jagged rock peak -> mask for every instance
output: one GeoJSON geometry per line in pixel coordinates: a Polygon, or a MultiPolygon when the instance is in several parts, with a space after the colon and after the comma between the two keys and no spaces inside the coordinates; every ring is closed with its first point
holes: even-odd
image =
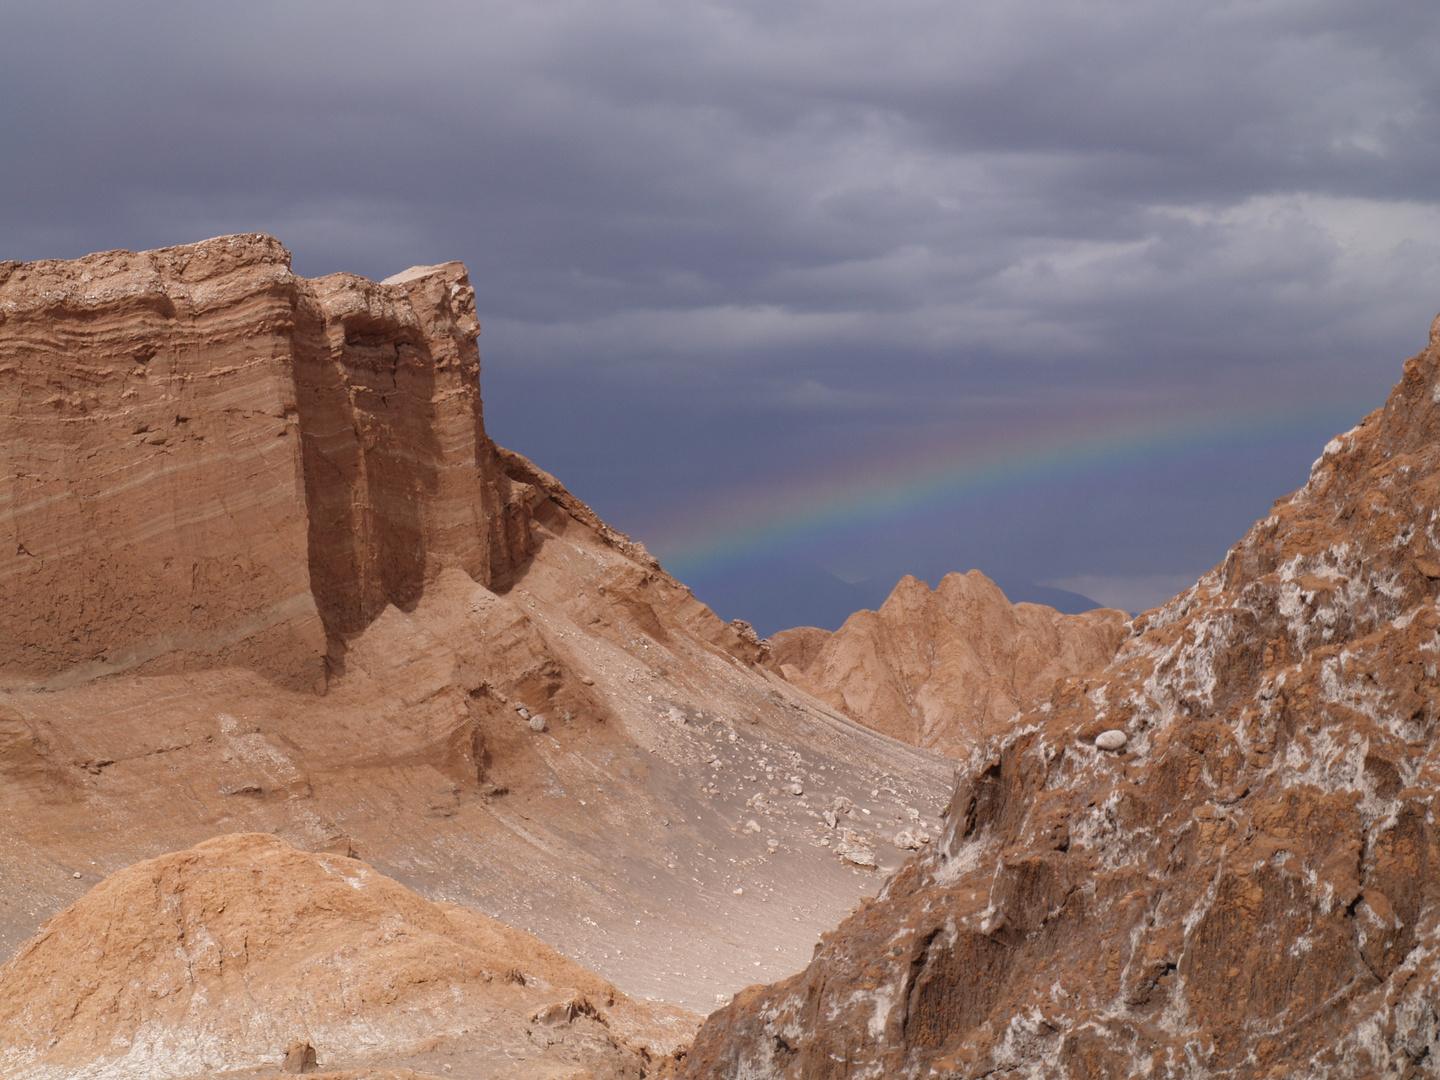
{"type": "Polygon", "coordinates": [[[981,741],[1005,734],[1021,710],[1048,698],[1056,681],[1109,663],[1130,627],[1126,613],[1106,608],[1071,616],[1032,602],[1012,605],[998,586],[978,570],[947,574],[934,590],[912,576],[903,577],[878,611],[858,611],[835,633],[808,626],[772,635],[772,656],[786,678],[867,726],[904,741],[963,759],[981,741]]]}
{"type": "Polygon", "coordinates": [[[829,935],[807,971],[776,986],[754,988],[706,1022],[688,1060],[691,1077],[945,1076],[1353,1077],[1430,1075],[1440,1052],[1440,975],[1433,943],[1440,930],[1440,838],[1434,804],[1440,785],[1440,610],[1440,320],[1427,350],[1410,360],[1385,406],[1327,445],[1304,488],[1286,498],[1193,588],[1142,619],[1108,668],[1064,682],[991,752],[976,751],[961,770],[940,845],[895,876],[878,899],[829,935]]]}

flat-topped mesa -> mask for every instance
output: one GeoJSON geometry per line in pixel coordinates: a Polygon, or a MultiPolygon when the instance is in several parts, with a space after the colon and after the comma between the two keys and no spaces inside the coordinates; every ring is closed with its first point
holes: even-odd
{"type": "Polygon", "coordinates": [[[0,685],[59,687],[121,670],[172,671],[199,663],[247,665],[288,686],[322,687],[346,637],[364,628],[390,603],[408,610],[440,569],[459,566],[484,586],[503,587],[527,553],[533,502],[564,493],[539,491],[545,474],[495,447],[483,430],[474,295],[461,263],[414,268],[378,284],[346,273],[308,281],[291,273],[288,252],[269,236],[249,234],[143,253],[109,252],[71,261],[0,264],[0,443],[6,447],[0,506],[0,685]]]}
{"type": "MultiPolygon", "coordinates": [[[[6,813],[0,868],[0,957],[107,872],[236,831],[274,834],[300,849],[357,854],[423,895],[462,903],[533,933],[635,994],[703,1008],[752,978],[792,970],[809,955],[814,938],[875,880],[857,865],[893,866],[937,824],[952,766],[839,717],[774,674],[752,630],[722,620],[543,471],[485,437],[471,294],[459,265],[418,269],[378,284],[348,276],[296,279],[276,241],[252,235],[143,254],[0,268],[0,785],[6,813]],[[777,770],[774,798],[751,785],[777,770]],[[323,698],[309,692],[343,661],[323,698]]],[[[84,983],[105,950],[85,954],[75,976],[84,983]]]]}

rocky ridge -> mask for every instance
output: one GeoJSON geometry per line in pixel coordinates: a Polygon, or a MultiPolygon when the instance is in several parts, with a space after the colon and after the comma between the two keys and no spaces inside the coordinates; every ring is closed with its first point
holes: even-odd
{"type": "Polygon", "coordinates": [[[999,588],[976,569],[965,574],[949,573],[934,591],[910,575],[901,580],[878,611],[857,611],[834,633],[808,626],[784,631],[771,636],[772,655],[786,678],[854,719],[893,738],[963,759],[981,742],[1005,735],[1020,712],[1048,699],[1055,684],[1063,678],[1104,666],[1112,659],[1128,628],[1129,616],[1117,610],[1104,609],[1068,616],[1048,607],[1029,603],[1011,604],[999,588]]]}
{"type": "Polygon", "coordinates": [[[976,748],[958,778],[941,843],[895,875],[878,898],[827,936],[807,971],[747,992],[706,1021],[687,1062],[690,1077],[1355,1077],[1432,1075],[1440,1061],[1440,904],[1435,794],[1440,787],[1440,740],[1436,731],[1440,646],[1440,319],[1427,349],[1411,360],[1385,405],[1326,446],[1303,489],[1284,499],[1194,588],[1140,619],[1105,669],[1066,681],[996,745],[976,748]]]}

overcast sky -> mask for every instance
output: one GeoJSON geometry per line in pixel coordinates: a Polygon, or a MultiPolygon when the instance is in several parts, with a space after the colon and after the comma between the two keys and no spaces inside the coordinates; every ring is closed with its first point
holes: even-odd
{"type": "Polygon", "coordinates": [[[810,622],[804,600],[755,616],[740,585],[811,566],[872,583],[976,567],[1006,582],[1051,584],[1134,609],[1157,602],[1210,567],[1276,497],[1299,485],[1325,440],[1380,403],[1440,306],[1440,7],[1431,0],[950,2],[719,3],[541,0],[525,3],[0,4],[0,258],[70,257],[113,247],[140,249],[246,230],[278,235],[307,276],[345,269],[381,278],[412,264],[464,259],[477,291],[488,427],[649,546],[724,615],[810,622]]]}

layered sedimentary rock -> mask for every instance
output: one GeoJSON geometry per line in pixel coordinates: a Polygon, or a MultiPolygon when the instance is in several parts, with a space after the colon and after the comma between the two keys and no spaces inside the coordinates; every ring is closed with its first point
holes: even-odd
{"type": "Polygon", "coordinates": [[[640,1004],[530,936],[461,907],[431,903],[359,861],[340,855],[305,854],[271,836],[238,834],[137,864],[111,876],[52,919],[0,970],[0,1074],[35,1078],[103,1075],[110,1078],[201,1075],[266,1062],[277,1067],[293,1045],[292,1071],[400,1065],[441,1057],[467,1075],[515,1075],[515,1061],[524,1060],[526,1077],[573,1077],[582,1063],[588,1075],[639,1078],[654,1070],[688,1040],[700,1018],[662,1005],[640,1004]]]}
{"type": "Polygon", "coordinates": [[[827,937],[806,973],[747,992],[708,1020],[688,1059],[691,1077],[1405,1077],[1434,1074],[1439,1058],[1440,851],[1435,799],[1440,786],[1440,609],[1440,319],[1427,349],[1409,362],[1387,404],[1327,446],[1303,489],[1282,501],[1196,586],[1136,623],[1136,631],[1105,670],[1069,680],[961,771],[941,843],[890,881],[881,896],[827,937]]]}
{"type": "Polygon", "coordinates": [[[0,487],[0,583],[0,675],[14,685],[59,686],[118,670],[167,671],[215,663],[241,663],[287,684],[311,688],[342,661],[340,644],[390,605],[412,608],[427,581],[451,565],[485,585],[503,585],[525,554],[532,485],[514,480],[482,427],[473,293],[461,264],[415,268],[379,284],[343,273],[309,282],[290,272],[288,253],[268,236],[237,236],[149,253],[111,252],[69,262],[0,265],[0,443],[6,447],[6,483],[0,487]]]}
{"type": "Polygon", "coordinates": [[[462,904],[529,931],[633,994],[706,1009],[749,982],[799,969],[819,933],[868,892],[905,857],[900,834],[936,833],[954,764],[867,730],[779,678],[749,628],[724,622],[541,469],[489,441],[481,419],[473,303],[459,264],[412,270],[379,285],[345,274],[307,282],[291,274],[283,247],[253,235],[146,253],[4,267],[0,310],[0,821],[0,957],[108,873],[231,832],[265,832],[310,851],[351,852],[425,897],[462,904]]]}
{"type": "Polygon", "coordinates": [[[910,743],[963,759],[980,742],[1003,735],[1019,713],[1047,698],[1060,679],[1106,665],[1129,629],[1129,616],[1113,608],[1066,616],[1046,606],[1027,603],[1011,605],[999,587],[978,571],[948,574],[934,591],[910,575],[901,580],[878,611],[857,611],[834,634],[811,626],[781,632],[771,637],[772,653],[786,678],[871,728],[910,743]]]}

